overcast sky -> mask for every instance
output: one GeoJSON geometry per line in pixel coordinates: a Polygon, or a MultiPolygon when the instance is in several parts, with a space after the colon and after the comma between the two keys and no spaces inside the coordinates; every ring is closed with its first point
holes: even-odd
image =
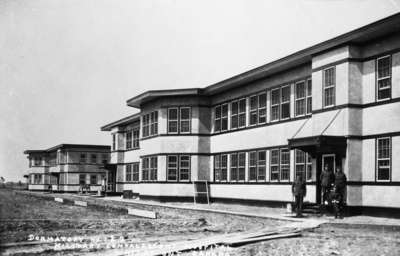
{"type": "Polygon", "coordinates": [[[206,86],[289,54],[398,12],[400,7],[400,0],[322,0],[264,1],[232,0],[214,1],[164,0],[131,0],[127,1],[103,0],[0,0],[0,175],[9,180],[22,180],[28,166],[24,149],[44,149],[63,143],[110,144],[110,134],[100,131],[100,126],[134,113],[136,109],[126,106],[126,99],[150,89],[164,89],[206,86]]]}

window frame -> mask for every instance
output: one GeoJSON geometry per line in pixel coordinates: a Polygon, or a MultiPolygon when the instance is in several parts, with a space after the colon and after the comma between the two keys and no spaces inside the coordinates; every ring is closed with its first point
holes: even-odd
{"type": "Polygon", "coordinates": [[[228,154],[216,154],[218,155],[214,155],[214,177],[214,181],[217,182],[227,182],[228,180],[228,172],[227,174],[228,168],[228,154]],[[217,176],[222,176],[224,169],[225,171],[225,179],[220,179],[222,178],[217,179],[217,176]],[[223,157],[226,158],[225,164],[226,163],[225,168],[222,164],[222,159],[223,157]],[[219,165],[217,166],[216,164],[217,160],[215,159],[219,159],[219,165]],[[217,173],[219,174],[221,175],[217,175],[217,173]]]}
{"type": "Polygon", "coordinates": [[[322,91],[323,91],[322,95],[323,99],[322,97],[323,108],[328,108],[336,106],[336,66],[331,66],[322,70],[322,91]],[[329,70],[333,70],[333,84],[328,86],[326,86],[326,82],[325,78],[326,76],[326,72],[329,70]],[[326,103],[326,91],[333,88],[333,97],[332,104],[328,105],[326,103]]]}
{"type": "Polygon", "coordinates": [[[116,149],[116,133],[112,133],[112,150],[115,151],[116,149]]]}
{"type": "Polygon", "coordinates": [[[281,92],[280,93],[281,98],[280,101],[280,119],[278,120],[286,120],[291,118],[291,84],[287,84],[289,85],[284,85],[280,87],[281,92]],[[289,89],[289,94],[288,99],[287,101],[283,101],[283,89],[288,87],[289,89]],[[288,117],[283,117],[283,105],[286,104],[284,105],[288,104],[289,106],[289,112],[288,117]]]}
{"type": "Polygon", "coordinates": [[[192,130],[191,123],[192,125],[192,108],[189,106],[184,106],[182,107],[173,107],[167,108],[167,133],[170,134],[191,134],[192,130]],[[182,110],[186,110],[184,109],[188,109],[188,112],[189,116],[187,119],[183,119],[182,116],[182,110]],[[172,110],[176,110],[176,119],[171,119],[170,115],[171,117],[170,111],[172,110]],[[182,126],[183,128],[183,122],[188,122],[188,131],[183,131],[182,126]],[[170,130],[171,126],[169,125],[172,123],[176,123],[176,131],[172,131],[170,130]]]}
{"type": "Polygon", "coordinates": [[[307,111],[307,81],[309,80],[300,80],[302,81],[297,81],[294,85],[294,92],[295,90],[294,97],[295,95],[294,103],[294,107],[295,107],[294,111],[295,117],[302,116],[306,115],[307,111]],[[298,84],[303,84],[303,91],[304,95],[302,97],[298,97],[298,84]],[[298,110],[298,104],[296,104],[300,101],[302,101],[302,103],[303,113],[299,113],[298,110]]]}
{"type": "Polygon", "coordinates": [[[79,163],[83,163],[86,164],[87,162],[87,154],[86,153],[82,153],[80,154],[79,163]]]}
{"type": "Polygon", "coordinates": [[[142,137],[144,138],[153,136],[158,135],[158,119],[159,115],[158,114],[158,110],[156,110],[143,115],[142,116],[142,137]]]}
{"type": "Polygon", "coordinates": [[[294,177],[297,177],[298,172],[297,167],[299,166],[301,166],[305,169],[303,170],[304,174],[303,177],[305,181],[312,181],[312,160],[311,156],[307,152],[297,149],[295,149],[294,154],[295,152],[294,165],[294,177]],[[297,162],[298,151],[299,153],[300,151],[303,155],[304,153],[304,162],[297,162]],[[311,170],[309,172],[308,167],[311,166],[311,170]]]}
{"type": "Polygon", "coordinates": [[[98,179],[97,174],[91,174],[89,178],[89,184],[92,185],[97,185],[98,183],[98,179]],[[95,178],[93,181],[93,177],[95,178]]]}
{"type": "Polygon", "coordinates": [[[384,101],[392,99],[392,93],[393,89],[392,80],[392,70],[393,66],[392,61],[392,55],[388,54],[390,55],[387,55],[376,58],[375,62],[376,72],[375,70],[376,78],[376,101],[384,101]],[[379,60],[384,59],[386,58],[389,58],[389,76],[383,77],[379,77],[379,65],[378,67],[379,60]],[[385,89],[390,89],[390,95],[389,97],[380,99],[379,96],[379,91],[383,89],[381,88],[379,88],[379,81],[385,80],[388,79],[389,79],[389,86],[384,88],[385,89]]]}
{"type": "Polygon", "coordinates": [[[308,78],[304,81],[306,81],[306,115],[311,115],[312,113],[312,78],[308,78]],[[310,89],[309,87],[310,84],[310,89]]]}
{"type": "Polygon", "coordinates": [[[167,130],[168,134],[178,134],[179,132],[179,108],[177,107],[172,107],[167,109],[167,120],[168,118],[167,125],[167,130]],[[176,110],[176,119],[171,119],[171,116],[170,111],[173,111],[171,110],[176,110]],[[175,122],[176,124],[176,131],[170,131],[170,127],[171,129],[170,123],[174,123],[175,122]]]}
{"type": "Polygon", "coordinates": [[[375,153],[375,162],[376,160],[375,167],[375,180],[378,182],[391,182],[392,180],[392,137],[388,136],[386,137],[382,137],[376,138],[375,144],[376,142],[375,153]],[[389,157],[383,158],[379,158],[379,141],[382,140],[388,140],[389,152],[389,157]],[[389,179],[384,179],[386,180],[380,179],[379,178],[379,172],[380,168],[379,161],[389,161],[389,165],[383,167],[387,168],[389,173],[388,172],[389,179]]]}
{"type": "Polygon", "coordinates": [[[97,154],[95,153],[91,153],[90,162],[92,164],[97,164],[98,158],[97,154]]]}
{"type": "Polygon", "coordinates": [[[275,122],[280,120],[281,112],[280,108],[281,98],[281,94],[280,87],[277,87],[270,90],[271,103],[270,104],[270,122],[275,122]],[[273,103],[273,92],[274,92],[277,91],[278,93],[277,97],[278,99],[277,103],[273,103]],[[274,113],[273,108],[276,108],[277,112],[277,117],[276,119],[273,115],[274,113]]]}

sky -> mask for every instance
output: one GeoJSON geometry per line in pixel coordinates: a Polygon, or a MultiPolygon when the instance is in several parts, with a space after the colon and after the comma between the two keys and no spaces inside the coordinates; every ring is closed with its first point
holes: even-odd
{"type": "Polygon", "coordinates": [[[126,100],[147,90],[198,87],[204,87],[375,21],[400,11],[400,0],[279,0],[274,1],[244,0],[195,1],[187,0],[0,0],[0,175],[8,181],[24,181],[23,175],[27,173],[28,163],[23,151],[27,149],[45,149],[63,143],[102,144],[109,145],[111,141],[110,133],[100,131],[101,126],[137,112],[137,109],[126,106],[126,100]]]}

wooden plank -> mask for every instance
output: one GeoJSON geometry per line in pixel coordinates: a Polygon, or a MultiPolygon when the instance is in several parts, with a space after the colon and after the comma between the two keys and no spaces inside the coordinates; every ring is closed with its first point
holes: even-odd
{"type": "Polygon", "coordinates": [[[74,201],[74,204],[80,206],[87,207],[87,202],[83,201],[74,201]]]}
{"type": "Polygon", "coordinates": [[[64,202],[63,198],[60,198],[56,197],[53,199],[57,202],[63,203],[64,202]]]}
{"type": "Polygon", "coordinates": [[[151,211],[143,210],[132,208],[127,208],[128,212],[129,215],[133,215],[141,217],[143,217],[147,218],[156,219],[157,215],[156,212],[151,211]]]}

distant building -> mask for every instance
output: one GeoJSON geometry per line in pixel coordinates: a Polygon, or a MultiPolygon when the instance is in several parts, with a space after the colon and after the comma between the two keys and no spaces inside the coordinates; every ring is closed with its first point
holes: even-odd
{"type": "Polygon", "coordinates": [[[89,185],[91,191],[97,191],[102,186],[102,180],[106,178],[106,174],[105,165],[109,162],[110,152],[110,146],[96,145],[66,144],[62,144],[45,150],[27,150],[23,153],[28,155],[29,166],[28,185],[29,190],[37,190],[42,191],[51,189],[52,191],[63,192],[77,192],[81,185],[89,185]]]}
{"type": "Polygon", "coordinates": [[[126,105],[140,109],[140,113],[122,119],[104,126],[101,130],[111,132],[112,139],[111,162],[114,166],[116,191],[131,190],[146,198],[183,200],[193,198],[193,181],[206,180],[210,181],[210,195],[212,200],[247,202],[282,203],[292,201],[291,184],[296,174],[302,174],[307,180],[307,191],[306,201],[317,203],[321,202],[321,189],[319,177],[323,166],[328,165],[331,170],[340,165],[348,178],[347,203],[353,207],[371,207],[400,208],[400,13],[292,54],[275,61],[204,88],[161,90],[148,91],[128,100],[126,105]]]}

